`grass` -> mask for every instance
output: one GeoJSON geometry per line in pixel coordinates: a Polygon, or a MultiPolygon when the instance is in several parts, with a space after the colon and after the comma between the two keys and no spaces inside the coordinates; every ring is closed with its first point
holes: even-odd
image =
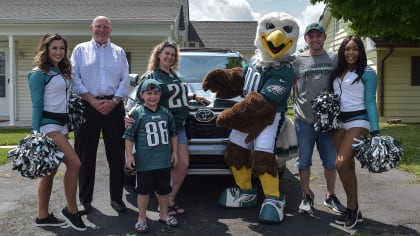
{"type": "Polygon", "coordinates": [[[402,146],[404,150],[404,154],[401,162],[398,168],[405,171],[412,173],[419,177],[420,177],[420,145],[419,140],[417,135],[420,131],[420,124],[393,124],[381,123],[381,134],[386,135],[393,137],[402,143],[402,146]]]}
{"type": "MultiPolygon", "coordinates": [[[[381,135],[388,135],[393,137],[402,143],[402,146],[404,150],[404,154],[398,169],[406,171],[414,174],[420,178],[420,143],[417,141],[419,140],[417,134],[420,133],[420,123],[412,124],[388,124],[384,122],[380,122],[381,135]]],[[[0,138],[0,146],[5,145],[17,145],[21,139],[23,139],[30,132],[30,128],[19,128],[1,127],[0,130],[1,135],[0,138]]],[[[0,165],[8,162],[7,157],[7,152],[11,148],[0,148],[0,165]]],[[[74,138],[73,133],[70,133],[69,137],[74,138]]],[[[289,118],[290,116],[289,112],[288,114],[289,118]]]]}

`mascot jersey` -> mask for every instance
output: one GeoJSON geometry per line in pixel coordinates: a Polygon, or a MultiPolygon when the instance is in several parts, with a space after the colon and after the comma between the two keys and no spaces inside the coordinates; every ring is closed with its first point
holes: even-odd
{"type": "Polygon", "coordinates": [[[289,62],[282,62],[262,63],[254,56],[243,69],[243,72],[245,80],[243,94],[244,96],[250,92],[258,92],[264,95],[264,97],[276,106],[276,112],[286,112],[288,108],[287,105],[287,101],[290,95],[292,85],[293,73],[293,69],[289,62]]]}

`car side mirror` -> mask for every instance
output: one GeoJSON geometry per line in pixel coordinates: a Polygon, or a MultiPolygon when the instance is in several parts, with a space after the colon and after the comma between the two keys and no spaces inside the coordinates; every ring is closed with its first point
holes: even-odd
{"type": "Polygon", "coordinates": [[[129,74],[130,81],[130,85],[134,87],[136,86],[138,82],[139,76],[138,74],[129,74]]]}

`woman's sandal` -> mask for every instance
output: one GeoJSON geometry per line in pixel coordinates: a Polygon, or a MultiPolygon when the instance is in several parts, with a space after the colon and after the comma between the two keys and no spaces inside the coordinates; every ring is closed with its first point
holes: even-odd
{"type": "Polygon", "coordinates": [[[177,221],[175,217],[171,216],[169,216],[166,220],[160,219],[159,218],[159,222],[163,223],[171,227],[179,227],[179,223],[177,221]]]}
{"type": "Polygon", "coordinates": [[[136,223],[135,226],[135,231],[139,233],[145,233],[149,232],[149,228],[146,222],[144,221],[140,221],[136,223]]]}
{"type": "Polygon", "coordinates": [[[172,216],[175,216],[184,214],[185,212],[183,208],[176,204],[175,204],[171,206],[168,206],[168,214],[172,216]]]}

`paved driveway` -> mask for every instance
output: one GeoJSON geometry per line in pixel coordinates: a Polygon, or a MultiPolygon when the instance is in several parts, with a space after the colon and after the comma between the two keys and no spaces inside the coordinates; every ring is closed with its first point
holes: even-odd
{"type": "MultiPolygon", "coordinates": [[[[333,223],[336,214],[322,206],[325,184],[317,155],[315,153],[311,186],[315,194],[315,212],[311,215],[303,215],[296,212],[301,199],[297,171],[292,160],[288,162],[288,168],[281,182],[282,191],[286,194],[287,203],[285,220],[281,224],[275,225],[260,224],[257,219],[259,208],[243,209],[225,209],[217,206],[217,197],[224,188],[232,185],[233,181],[231,176],[187,176],[179,197],[179,201],[185,208],[188,214],[178,217],[182,227],[173,229],[156,221],[159,216],[157,211],[156,200],[152,198],[149,209],[147,213],[151,230],[150,235],[287,235],[338,235],[359,233],[363,235],[420,235],[420,181],[415,176],[396,170],[381,174],[370,174],[366,169],[358,169],[360,207],[365,219],[363,223],[358,224],[355,230],[347,230],[333,223]]],[[[127,212],[118,214],[110,208],[108,189],[108,172],[102,144],[100,147],[97,163],[96,181],[93,205],[95,210],[84,218],[88,226],[88,230],[80,233],[70,228],[47,227],[43,228],[34,226],[34,220],[37,213],[37,181],[24,178],[17,172],[11,170],[11,164],[0,166],[0,235],[76,235],[135,235],[134,226],[137,218],[136,197],[129,188],[125,189],[124,198],[129,208],[127,212]]],[[[64,165],[56,178],[50,208],[57,216],[65,204],[62,184],[64,165]]],[[[344,204],[345,196],[339,179],[337,177],[337,194],[344,204]]]]}

